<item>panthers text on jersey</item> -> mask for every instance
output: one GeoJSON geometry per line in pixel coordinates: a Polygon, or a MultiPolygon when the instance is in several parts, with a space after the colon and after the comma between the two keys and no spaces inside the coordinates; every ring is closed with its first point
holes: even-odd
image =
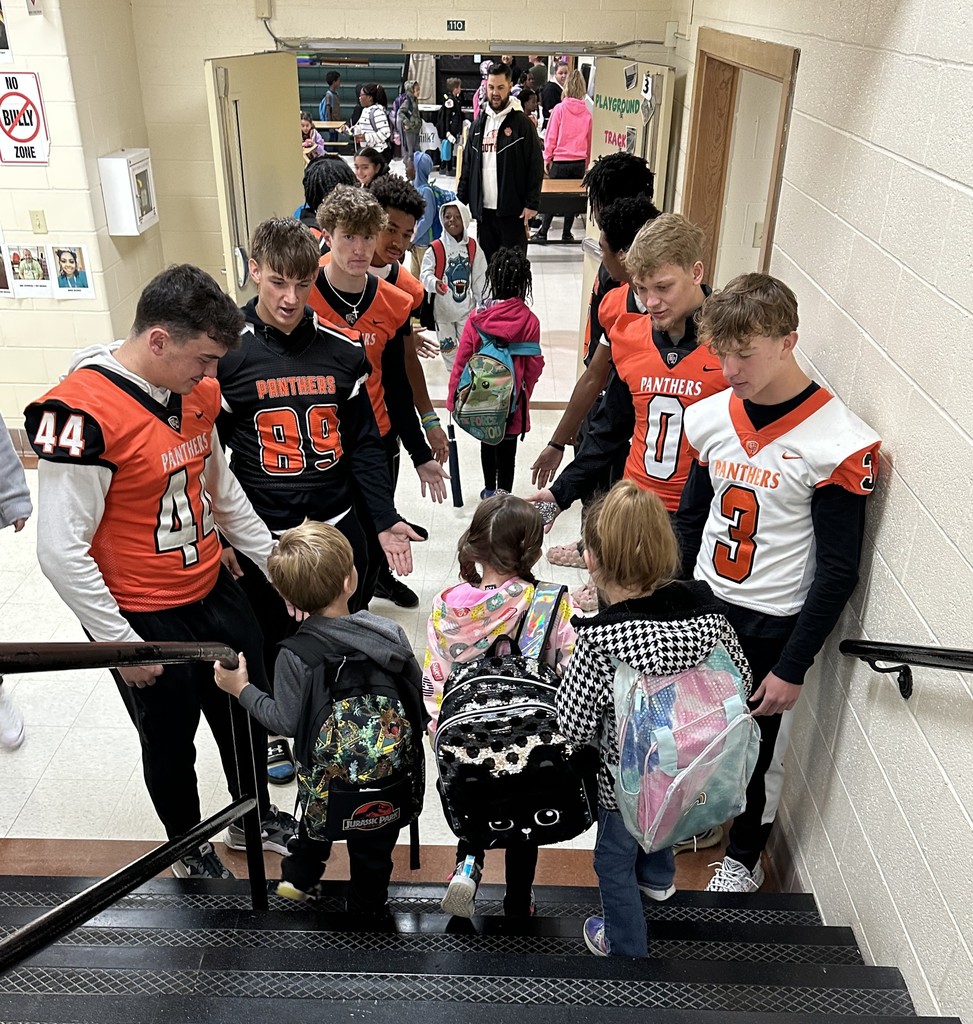
{"type": "Polygon", "coordinates": [[[800,611],[814,575],[814,538],[810,504],[815,488],[835,484],[854,494],[868,495],[875,487],[880,441],[876,433],[826,390],[820,387],[795,409],[758,431],[748,417],[743,402],[728,391],[695,405],[685,416],[686,435],[702,466],[707,466],[715,495],[705,526],[695,570],[696,577],[707,581],[718,596],[731,603],[773,616],[788,616],[800,611]]]}
{"type": "Polygon", "coordinates": [[[611,335],[612,358],[618,375],[631,393],[635,417],[631,446],[624,470],[624,477],[659,495],[670,512],[677,510],[693,457],[685,438],[683,421],[686,408],[728,387],[718,360],[705,346],[699,346],[687,354],[673,359],[671,366],[652,339],[651,318],[643,315],[623,315],[615,325],[611,335]]]}
{"type": "Polygon", "coordinates": [[[219,572],[221,547],[203,477],[211,449],[214,424],[220,409],[220,387],[214,379],[204,378],[187,396],[173,395],[164,407],[135,384],[103,367],[92,366],[77,369],[25,410],[27,435],[38,458],[54,462],[107,467],[112,473],[103,514],[91,544],[91,554],[120,609],[133,612],[157,611],[196,602],[210,593],[219,572]]]}

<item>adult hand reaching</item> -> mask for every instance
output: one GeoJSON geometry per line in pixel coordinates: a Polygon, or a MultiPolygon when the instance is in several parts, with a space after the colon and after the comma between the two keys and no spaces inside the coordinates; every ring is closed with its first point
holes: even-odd
{"type": "Polygon", "coordinates": [[[417,467],[417,473],[420,480],[422,497],[426,496],[428,486],[430,499],[437,503],[441,503],[445,500],[447,492],[445,481],[449,481],[449,476],[438,462],[431,460],[417,467]]]}
{"type": "Polygon", "coordinates": [[[750,703],[759,702],[752,710],[753,716],[762,716],[776,714],[794,708],[801,694],[802,686],[785,681],[771,672],[763,680],[750,699],[750,703]]]}
{"type": "Polygon", "coordinates": [[[541,452],[531,467],[531,483],[540,488],[546,488],[548,484],[552,482],[563,457],[563,452],[547,444],[541,452]]]}
{"type": "Polygon", "coordinates": [[[378,537],[380,545],[385,553],[391,568],[400,576],[408,575],[412,570],[413,566],[411,548],[411,541],[421,542],[424,538],[420,535],[406,522],[399,522],[386,530],[379,532],[378,537]]]}

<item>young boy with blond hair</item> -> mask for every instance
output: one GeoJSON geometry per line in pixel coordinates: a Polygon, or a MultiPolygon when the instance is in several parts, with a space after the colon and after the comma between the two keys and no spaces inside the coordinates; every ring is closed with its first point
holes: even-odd
{"type": "Polygon", "coordinates": [[[325,523],[308,521],[285,532],[267,564],[270,578],[285,600],[312,612],[293,638],[283,643],[275,665],[273,698],[248,683],[246,660],[241,654],[239,668],[231,671],[215,663],[216,685],[234,696],[253,717],[280,735],[295,737],[302,818],[282,864],[278,895],[298,901],[306,900],[320,879],[337,834],[347,842],[350,867],[348,910],[366,922],[381,923],[388,919],[387,894],[393,865],[392,854],[400,829],[419,814],[423,784],[422,736],[429,718],[422,705],[421,672],[404,631],[397,623],[364,611],[349,613],[349,602],[358,581],[350,544],[336,528],[325,523]],[[386,786],[398,780],[399,789],[386,786]]]}

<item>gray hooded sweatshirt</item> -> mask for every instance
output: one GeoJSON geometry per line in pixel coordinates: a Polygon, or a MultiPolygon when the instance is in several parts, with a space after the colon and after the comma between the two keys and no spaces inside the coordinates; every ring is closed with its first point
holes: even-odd
{"type": "MultiPolygon", "coordinates": [[[[365,611],[360,611],[347,616],[327,617],[315,614],[303,623],[301,630],[320,640],[327,653],[339,658],[346,653],[362,653],[415,690],[417,703],[422,706],[420,669],[406,635],[398,623],[365,611]]],[[[305,663],[289,649],[281,648],[275,665],[273,698],[250,684],[240,693],[240,703],[263,725],[276,734],[289,737],[295,736],[304,702],[306,687],[310,685],[311,675],[305,663]]],[[[423,732],[426,722],[412,724],[423,732]]]]}

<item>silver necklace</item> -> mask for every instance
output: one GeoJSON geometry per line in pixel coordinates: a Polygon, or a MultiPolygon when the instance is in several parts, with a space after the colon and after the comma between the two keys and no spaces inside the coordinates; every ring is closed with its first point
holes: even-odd
{"type": "Polygon", "coordinates": [[[363,300],[368,287],[368,280],[366,274],[366,281],[361,293],[355,302],[351,303],[340,294],[331,281],[327,266],[325,269],[325,277],[336,297],[349,307],[349,311],[343,317],[350,326],[354,326],[359,316],[359,312],[358,308],[363,300]]]}

